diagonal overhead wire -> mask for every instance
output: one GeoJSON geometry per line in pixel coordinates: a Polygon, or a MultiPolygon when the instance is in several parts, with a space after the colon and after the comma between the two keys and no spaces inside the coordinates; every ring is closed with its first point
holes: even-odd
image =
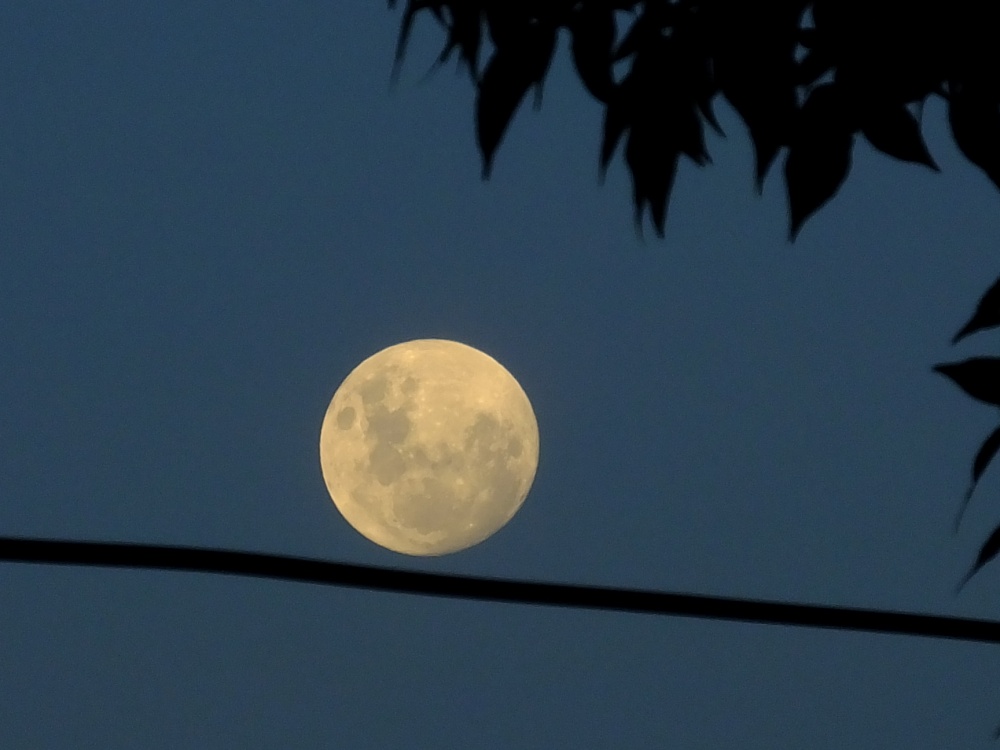
{"type": "Polygon", "coordinates": [[[635,589],[523,581],[411,571],[279,555],[194,547],[10,537],[0,537],[0,562],[168,570],[244,576],[424,596],[672,616],[925,637],[1000,644],[1000,622],[917,613],[736,598],[635,589]]]}

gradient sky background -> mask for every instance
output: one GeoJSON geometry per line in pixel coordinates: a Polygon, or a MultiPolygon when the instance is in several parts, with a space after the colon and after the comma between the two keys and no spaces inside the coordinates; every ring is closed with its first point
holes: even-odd
{"type": "MultiPolygon", "coordinates": [[[[709,136],[714,168],[682,167],[664,241],[634,234],[627,176],[617,159],[604,188],[595,182],[601,111],[572,76],[564,41],[539,112],[520,113],[485,184],[472,133],[472,85],[448,67],[421,83],[443,39],[430,21],[418,25],[400,84],[390,91],[389,76],[400,15],[378,2],[177,2],[4,3],[0,13],[0,520],[2,534],[214,546],[425,570],[999,617],[1000,568],[987,568],[956,598],[952,590],[1000,515],[1000,482],[988,473],[957,537],[951,526],[974,452],[997,418],[931,370],[933,363],[998,352],[999,336],[982,333],[953,348],[947,343],[999,270],[1000,195],[952,146],[940,102],[926,108],[925,133],[944,174],[892,162],[858,142],[853,173],[842,193],[789,245],[780,164],[760,198],[753,193],[750,143],[728,107],[717,106],[728,139],[709,136]],[[440,559],[405,558],[371,545],[340,519],[324,488],[317,457],[318,429],[331,394],[356,363],[389,344],[422,337],[455,338],[492,354],[518,378],[533,402],[542,437],[540,466],[531,496],[511,524],[479,547],[440,559]]],[[[56,747],[627,748],[987,748],[1000,716],[1000,653],[987,646],[907,638],[440,600],[207,575],[0,564],[0,745],[6,749],[56,747]]]]}

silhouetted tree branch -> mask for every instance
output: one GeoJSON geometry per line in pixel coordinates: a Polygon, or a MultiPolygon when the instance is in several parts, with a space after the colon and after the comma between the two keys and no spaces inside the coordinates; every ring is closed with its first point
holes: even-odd
{"type": "Polygon", "coordinates": [[[189,547],[0,537],[0,562],[153,569],[234,575],[427,596],[660,615],[937,638],[1000,644],[1000,622],[904,612],[815,605],[620,588],[519,581],[409,571],[268,554],[189,547]]]}
{"type": "Polygon", "coordinates": [[[973,0],[720,0],[406,0],[394,68],[398,72],[416,16],[433,16],[447,34],[437,65],[456,54],[476,88],[476,132],[486,178],[490,173],[496,152],[513,117],[532,87],[538,106],[560,29],[569,33],[569,52],[582,85],[604,108],[604,134],[599,163],[603,171],[623,138],[626,166],[632,178],[637,223],[648,208],[656,232],[662,236],[676,166],[682,156],[700,166],[711,163],[704,141],[705,124],[722,133],[712,111],[712,100],[721,95],[744,121],[755,149],[758,190],[781,151],[786,151],[784,173],[790,208],[790,238],[794,238],[811,215],[833,197],[850,172],[852,146],[858,134],[889,157],[939,170],[919,131],[923,105],[930,95],[946,99],[952,135],[961,152],[1000,188],[1000,48],[994,3],[973,0]]]}
{"type": "MultiPolygon", "coordinates": [[[[637,229],[647,211],[657,234],[663,237],[671,190],[682,157],[701,167],[711,163],[704,138],[706,126],[723,133],[712,111],[715,98],[724,97],[746,125],[755,153],[755,181],[759,192],[771,167],[782,153],[789,210],[789,240],[794,240],[807,220],[834,196],[849,175],[854,142],[859,135],[885,156],[940,171],[920,133],[924,104],[931,95],[945,99],[952,136],[961,153],[1000,188],[1000,29],[996,3],[971,0],[486,0],[406,0],[393,72],[400,66],[416,16],[429,14],[445,30],[446,38],[437,66],[456,55],[476,88],[475,125],[485,179],[489,177],[503,137],[530,89],[538,107],[560,30],[569,35],[569,51],[580,82],[605,110],[598,161],[601,180],[623,139],[625,165],[631,177],[637,229]]],[[[976,399],[1000,406],[1000,358],[979,358],[935,367],[976,399]]],[[[983,297],[975,314],[953,340],[1000,325],[1000,279],[983,297]]],[[[1000,449],[1000,427],[984,440],[973,462],[972,480],[959,512],[959,520],[978,481],[1000,449]]],[[[986,541],[965,581],[1000,554],[1000,525],[986,541]]]]}

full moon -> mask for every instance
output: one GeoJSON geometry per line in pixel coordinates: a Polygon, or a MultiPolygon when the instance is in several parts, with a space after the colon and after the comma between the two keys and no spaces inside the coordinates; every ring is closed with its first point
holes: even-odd
{"type": "Polygon", "coordinates": [[[406,555],[440,555],[465,549],[485,540],[508,522],[523,504],[536,473],[539,445],[537,423],[530,402],[515,378],[493,358],[467,345],[448,340],[420,339],[391,346],[362,361],[347,377],[334,394],[321,426],[319,453],[324,480],[335,505],[353,528],[378,545],[406,555]]]}

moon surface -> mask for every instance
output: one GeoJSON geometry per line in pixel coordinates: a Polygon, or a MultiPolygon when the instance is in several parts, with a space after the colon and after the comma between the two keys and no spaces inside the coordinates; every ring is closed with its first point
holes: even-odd
{"type": "Polygon", "coordinates": [[[539,439],[536,419],[527,396],[512,375],[494,359],[479,350],[457,342],[438,339],[420,339],[391,346],[366,359],[351,372],[336,391],[326,413],[320,433],[320,462],[327,489],[343,517],[363,536],[387,549],[410,555],[440,555],[468,548],[491,536],[511,519],[525,500],[537,470],[539,439]]]}

